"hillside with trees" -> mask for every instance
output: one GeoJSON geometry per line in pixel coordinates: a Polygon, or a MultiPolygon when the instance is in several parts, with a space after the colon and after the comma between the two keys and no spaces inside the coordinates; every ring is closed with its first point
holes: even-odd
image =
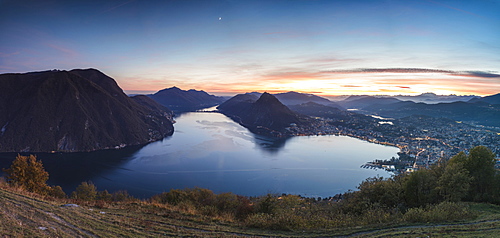
{"type": "Polygon", "coordinates": [[[424,169],[408,174],[403,174],[386,179],[380,178],[370,178],[362,182],[356,190],[326,198],[312,198],[283,194],[272,194],[256,197],[248,197],[227,193],[216,194],[207,189],[197,188],[180,190],[174,189],[144,200],[139,200],[122,191],[111,193],[99,190],[90,182],[83,182],[69,197],[64,194],[47,192],[52,190],[45,183],[48,177],[41,162],[34,156],[18,156],[6,173],[5,182],[0,183],[1,210],[10,216],[3,216],[2,235],[9,234],[42,236],[78,234],[82,236],[148,236],[163,235],[244,236],[285,236],[289,237],[347,235],[374,237],[379,236],[406,236],[449,235],[458,237],[487,236],[500,233],[500,176],[494,168],[495,156],[487,147],[477,146],[467,153],[461,152],[449,160],[439,163],[428,169],[424,169]],[[20,206],[24,208],[13,210],[12,206],[20,206]],[[29,216],[30,212],[39,216],[29,216]]]}

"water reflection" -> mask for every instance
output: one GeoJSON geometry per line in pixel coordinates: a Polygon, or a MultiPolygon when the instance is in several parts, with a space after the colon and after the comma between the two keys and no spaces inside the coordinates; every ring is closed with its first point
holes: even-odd
{"type": "Polygon", "coordinates": [[[276,154],[278,153],[285,147],[286,143],[290,138],[272,138],[259,135],[253,134],[254,138],[254,143],[259,146],[261,150],[270,154],[276,154]]]}
{"type": "MultiPolygon", "coordinates": [[[[353,138],[338,136],[325,136],[295,137],[287,139],[276,139],[255,135],[222,114],[197,112],[182,114],[176,118],[175,133],[161,141],[151,143],[143,147],[129,147],[119,150],[102,151],[87,153],[61,154],[38,154],[50,175],[50,183],[60,185],[67,191],[73,191],[77,185],[83,181],[93,181],[101,191],[105,189],[111,191],[126,190],[132,195],[145,198],[172,189],[192,188],[197,186],[210,189],[216,192],[232,192],[237,194],[254,196],[272,192],[298,194],[315,197],[320,196],[331,196],[354,188],[365,178],[375,176],[388,176],[388,172],[359,169],[360,164],[376,159],[387,159],[397,155],[397,148],[373,144],[353,138]]],[[[0,154],[0,166],[8,167],[17,154],[0,154]]]]}
{"type": "MultiPolygon", "coordinates": [[[[106,150],[90,152],[66,153],[19,153],[22,155],[35,154],[38,159],[42,160],[45,170],[49,172],[49,179],[47,183],[50,185],[60,185],[67,192],[73,191],[75,187],[83,181],[92,181],[112,171],[119,169],[123,169],[122,165],[132,158],[135,153],[145,146],[131,146],[118,150],[106,150]]],[[[16,157],[18,153],[0,153],[0,168],[8,168],[16,157]]]]}
{"type": "MultiPolygon", "coordinates": [[[[196,120],[196,122],[204,126],[200,129],[216,129],[225,128],[225,135],[232,137],[236,137],[244,139],[248,141],[252,141],[263,151],[271,154],[275,154],[285,147],[286,141],[290,138],[274,138],[255,134],[250,132],[229,118],[222,114],[218,114],[218,117],[222,117],[226,120],[222,121],[196,120]]],[[[207,113],[215,113],[211,111],[206,112],[207,113]]],[[[202,113],[201,111],[197,113],[202,113]]]]}

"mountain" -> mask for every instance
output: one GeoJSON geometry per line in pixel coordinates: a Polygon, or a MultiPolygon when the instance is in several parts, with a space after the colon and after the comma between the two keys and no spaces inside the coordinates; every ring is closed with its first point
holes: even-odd
{"type": "Polygon", "coordinates": [[[227,112],[233,115],[239,115],[244,113],[249,110],[249,109],[252,105],[254,103],[260,98],[262,94],[261,93],[258,97],[255,93],[248,93],[244,94],[239,94],[231,98],[223,103],[219,106],[218,105],[217,109],[222,112],[227,112]]]}
{"type": "Polygon", "coordinates": [[[492,95],[479,98],[474,98],[469,101],[469,102],[473,103],[478,102],[483,102],[491,104],[500,104],[500,93],[498,94],[492,95]]]}
{"type": "Polygon", "coordinates": [[[300,114],[316,117],[321,117],[333,119],[342,120],[348,119],[351,113],[344,110],[342,110],[336,107],[328,106],[320,104],[314,102],[310,102],[306,103],[289,106],[291,110],[300,114]]]}
{"type": "Polygon", "coordinates": [[[404,101],[423,102],[429,104],[444,103],[448,103],[462,101],[468,101],[472,99],[477,98],[477,96],[471,95],[464,96],[452,95],[437,95],[434,93],[424,93],[419,95],[413,96],[408,96],[404,95],[392,96],[395,98],[404,101]]]}
{"type": "Polygon", "coordinates": [[[152,112],[154,112],[158,113],[158,116],[164,117],[168,119],[173,122],[173,117],[174,113],[168,108],[156,102],[156,101],[145,95],[136,95],[131,97],[129,97],[137,103],[148,109],[152,112]]]}
{"type": "Polygon", "coordinates": [[[255,95],[249,94],[243,94],[237,95],[220,105],[218,108],[220,112],[228,116],[253,132],[257,134],[262,134],[280,137],[289,135],[287,128],[304,123],[306,119],[293,112],[279,101],[276,97],[268,93],[264,93],[254,102],[255,95]]]}
{"type": "MultiPolygon", "coordinates": [[[[293,105],[297,105],[311,102],[332,107],[337,107],[335,108],[343,109],[341,106],[325,98],[310,94],[300,93],[291,91],[285,93],[271,94],[274,96],[283,104],[288,107],[293,105]]],[[[249,97],[255,98],[255,102],[263,93],[255,92],[250,92],[252,93],[240,94],[232,100],[239,100],[242,96],[240,95],[246,95],[247,100],[249,97]]]]}
{"type": "Polygon", "coordinates": [[[374,105],[383,105],[396,103],[402,101],[395,98],[389,97],[384,97],[364,96],[352,96],[342,101],[336,103],[345,108],[352,109],[361,109],[374,105]]]}
{"type": "Polygon", "coordinates": [[[137,145],[159,140],[173,133],[173,126],[170,120],[171,113],[153,102],[147,102],[148,106],[144,106],[145,102],[139,98],[131,99],[122,91],[113,79],[94,69],[76,70],[67,71],[48,71],[19,74],[0,74],[0,152],[40,152],[61,151],[65,152],[90,151],[113,148],[118,148],[128,145],[137,145]]]}
{"type": "Polygon", "coordinates": [[[351,95],[349,96],[343,100],[339,100],[342,101],[351,101],[367,97],[370,97],[367,95],[351,95]]]}
{"type": "Polygon", "coordinates": [[[275,94],[273,95],[281,102],[285,105],[288,106],[302,104],[310,102],[313,102],[318,104],[330,106],[338,108],[342,108],[341,106],[325,98],[321,97],[311,94],[307,94],[295,92],[291,91],[291,92],[275,94]]]}
{"type": "Polygon", "coordinates": [[[176,87],[171,88],[163,89],[154,94],[148,96],[164,106],[171,109],[175,112],[182,112],[195,111],[199,109],[215,106],[225,101],[224,97],[218,97],[207,93],[203,91],[198,91],[193,89],[189,90],[182,90],[176,87]]]}
{"type": "Polygon", "coordinates": [[[362,110],[385,117],[400,118],[412,115],[423,115],[441,118],[447,118],[459,121],[464,121],[487,126],[493,126],[500,127],[500,104],[491,104],[483,102],[470,103],[464,102],[442,103],[435,104],[417,103],[408,101],[391,104],[383,105],[373,105],[365,108],[362,110]]]}

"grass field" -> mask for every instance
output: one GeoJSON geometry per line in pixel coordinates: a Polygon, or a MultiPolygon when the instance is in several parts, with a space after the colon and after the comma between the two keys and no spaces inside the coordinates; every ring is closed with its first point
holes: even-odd
{"type": "Polygon", "coordinates": [[[500,206],[485,204],[472,204],[472,209],[480,214],[475,220],[449,224],[409,224],[397,227],[357,227],[331,230],[305,231],[273,231],[247,228],[236,221],[229,220],[223,217],[211,217],[199,215],[167,205],[159,205],[141,201],[102,204],[97,202],[81,204],[77,207],[65,207],[61,205],[72,202],[71,200],[62,200],[46,199],[30,193],[13,191],[9,189],[0,189],[0,236],[5,237],[147,237],[170,236],[215,237],[310,237],[338,236],[343,237],[385,237],[389,236],[412,237],[491,237],[500,236],[500,206]]]}

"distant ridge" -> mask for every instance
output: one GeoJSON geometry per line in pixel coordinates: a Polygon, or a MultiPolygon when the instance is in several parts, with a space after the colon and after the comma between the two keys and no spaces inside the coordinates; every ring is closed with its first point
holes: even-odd
{"type": "Polygon", "coordinates": [[[147,102],[138,98],[132,99],[125,95],[113,79],[95,69],[77,69],[69,71],[49,71],[20,74],[0,74],[0,152],[45,152],[58,151],[65,152],[90,151],[142,144],[161,139],[173,133],[173,126],[170,120],[172,113],[154,102],[147,102]]]}
{"type": "MultiPolygon", "coordinates": [[[[291,91],[289,92],[283,93],[271,94],[279,100],[283,104],[288,107],[301,104],[312,102],[319,104],[344,110],[340,105],[326,98],[318,96],[313,94],[308,94],[291,91]]],[[[263,94],[258,92],[252,92],[250,93],[240,94],[236,95],[236,101],[238,97],[240,100],[243,94],[247,99],[254,96],[254,102],[263,94]]]]}
{"type": "Polygon", "coordinates": [[[226,100],[222,97],[215,96],[209,94],[204,91],[200,91],[192,89],[188,90],[182,90],[176,87],[172,87],[161,90],[154,94],[148,96],[162,105],[169,108],[175,112],[182,112],[195,111],[203,108],[215,106],[226,100]]]}
{"type": "Polygon", "coordinates": [[[413,115],[423,115],[440,118],[446,118],[458,121],[462,121],[475,124],[486,126],[500,127],[500,104],[495,104],[499,94],[472,100],[468,102],[459,101],[450,103],[439,103],[435,104],[417,103],[410,101],[400,102],[389,104],[374,104],[361,108],[365,112],[387,117],[396,118],[401,118],[413,115]]]}
{"type": "Polygon", "coordinates": [[[417,103],[422,102],[429,104],[444,103],[450,103],[454,102],[463,101],[465,102],[475,98],[477,98],[477,96],[471,95],[466,96],[448,95],[438,95],[434,93],[422,93],[422,94],[414,96],[402,96],[404,95],[392,96],[395,98],[404,101],[412,101],[417,103]]]}
{"type": "Polygon", "coordinates": [[[288,106],[297,105],[312,102],[323,105],[343,109],[340,105],[325,98],[313,94],[297,93],[299,92],[290,91],[290,92],[275,94],[273,95],[281,102],[285,105],[288,106]]]}
{"type": "Polygon", "coordinates": [[[218,107],[219,111],[233,119],[253,132],[259,134],[263,134],[277,137],[288,136],[289,134],[288,128],[305,123],[305,118],[302,118],[280,102],[276,97],[268,93],[264,93],[256,100],[256,95],[248,94],[243,94],[237,95],[222,104],[218,107]]]}
{"type": "Polygon", "coordinates": [[[346,120],[351,117],[353,113],[340,109],[336,107],[323,105],[324,104],[320,104],[313,102],[310,102],[301,104],[289,106],[292,111],[305,115],[316,117],[320,117],[341,120],[346,120]]]}
{"type": "Polygon", "coordinates": [[[350,108],[360,109],[373,105],[383,105],[401,102],[401,100],[395,98],[389,97],[385,97],[363,96],[350,96],[350,97],[342,101],[336,102],[340,105],[345,108],[347,108],[352,109],[350,108]]]}
{"type": "Polygon", "coordinates": [[[483,102],[491,104],[500,104],[500,93],[497,94],[488,96],[487,96],[479,98],[474,98],[469,101],[469,102],[474,103],[479,102],[483,102]]]}

